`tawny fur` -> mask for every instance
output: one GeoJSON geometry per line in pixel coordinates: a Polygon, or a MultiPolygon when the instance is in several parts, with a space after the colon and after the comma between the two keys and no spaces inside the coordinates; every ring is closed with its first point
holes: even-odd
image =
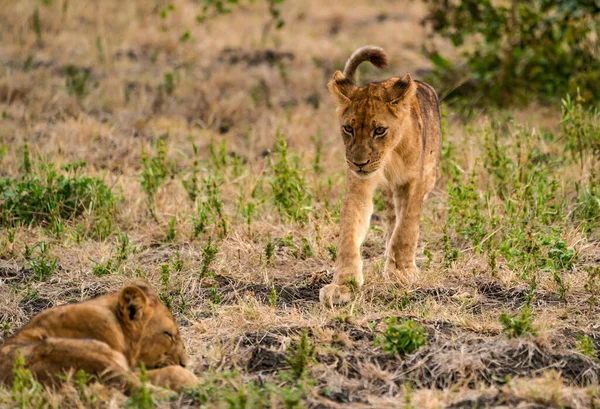
{"type": "Polygon", "coordinates": [[[384,219],[387,225],[385,275],[406,285],[410,276],[418,270],[414,261],[418,238],[420,218],[425,197],[434,187],[440,162],[441,142],[441,119],[439,101],[436,93],[429,84],[413,80],[408,73],[403,77],[394,77],[382,82],[371,83],[359,88],[353,83],[352,76],[361,62],[370,61],[380,67],[383,60],[387,65],[387,58],[381,49],[371,46],[358,49],[348,61],[344,73],[336,71],[328,85],[330,91],[338,101],[338,114],[346,151],[348,192],[343,200],[340,221],[340,238],[333,282],[320,290],[320,301],[333,305],[350,301],[354,291],[364,284],[360,248],[368,230],[370,218],[373,211],[373,195],[376,188],[381,186],[386,207],[384,219]],[[381,136],[375,132],[385,130],[381,136]]]}
{"type": "Polygon", "coordinates": [[[147,369],[148,380],[157,386],[168,387],[177,391],[197,384],[197,378],[189,371],[184,368],[188,361],[177,325],[170,312],[159,300],[155,292],[145,280],[137,280],[119,292],[99,297],[85,302],[49,309],[37,315],[26,325],[0,345],[0,382],[11,383],[13,379],[13,365],[20,354],[23,358],[24,364],[38,381],[44,384],[53,384],[60,381],[59,376],[80,370],[116,385],[127,391],[138,389],[141,383],[135,370],[142,362],[147,369]]]}

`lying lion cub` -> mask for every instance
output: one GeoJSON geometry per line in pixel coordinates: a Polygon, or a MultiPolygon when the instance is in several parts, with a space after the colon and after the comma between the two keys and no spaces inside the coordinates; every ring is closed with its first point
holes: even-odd
{"type": "Polygon", "coordinates": [[[385,275],[406,283],[408,277],[417,270],[414,259],[418,238],[420,216],[424,199],[434,186],[440,161],[441,141],[440,107],[438,97],[432,87],[425,83],[413,80],[409,74],[360,87],[354,84],[353,78],[358,67],[362,62],[367,61],[380,68],[387,66],[387,56],[380,47],[366,46],[355,51],[347,62],[343,73],[336,71],[328,85],[330,92],[337,99],[341,134],[344,142],[346,160],[348,168],[346,177],[348,191],[343,201],[340,219],[340,241],[337,250],[337,265],[332,283],[322,288],[320,294],[321,301],[330,304],[338,304],[350,301],[354,290],[363,284],[362,264],[360,248],[368,230],[373,206],[373,193],[377,187],[381,186],[386,209],[385,216],[387,227],[385,275]]]}
{"type": "Polygon", "coordinates": [[[60,376],[72,371],[83,370],[87,373],[98,376],[101,380],[118,386],[129,392],[141,387],[142,383],[133,369],[143,363],[147,369],[147,379],[156,386],[167,387],[177,391],[196,385],[198,380],[192,373],[184,368],[188,362],[178,328],[171,313],[160,301],[148,282],[137,279],[117,293],[108,294],[85,302],[53,308],[39,314],[0,346],[0,382],[11,383],[13,379],[13,366],[18,355],[22,355],[25,365],[39,382],[52,385],[60,380],[60,376]]]}

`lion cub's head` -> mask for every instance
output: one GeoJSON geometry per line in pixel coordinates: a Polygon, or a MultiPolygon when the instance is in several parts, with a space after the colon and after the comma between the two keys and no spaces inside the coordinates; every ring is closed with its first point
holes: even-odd
{"type": "Polygon", "coordinates": [[[361,88],[354,84],[352,78],[359,64],[364,61],[369,61],[379,67],[387,66],[387,57],[381,48],[369,46],[357,50],[346,63],[345,74],[337,70],[328,84],[329,91],[337,98],[341,133],[345,144],[346,158],[349,169],[360,178],[370,178],[385,163],[386,155],[402,142],[404,118],[410,115],[410,106],[415,97],[416,84],[408,73],[403,78],[395,77],[379,83],[371,83],[361,88]]]}
{"type": "MultiPolygon", "coordinates": [[[[154,312],[145,329],[142,337],[139,350],[138,361],[144,364],[147,369],[152,369],[161,368],[170,365],[179,365],[184,367],[188,365],[189,359],[185,351],[177,323],[168,308],[159,301],[154,304],[154,312]]],[[[148,285],[143,290],[153,298],[158,298],[153,288],[148,285]]]]}

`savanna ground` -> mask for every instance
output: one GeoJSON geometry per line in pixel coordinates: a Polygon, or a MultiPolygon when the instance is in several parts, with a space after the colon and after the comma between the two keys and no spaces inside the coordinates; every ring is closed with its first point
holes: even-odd
{"type": "Polygon", "coordinates": [[[24,377],[19,385],[0,389],[0,407],[34,407],[370,407],[464,408],[483,407],[594,407],[599,398],[600,366],[597,360],[600,277],[600,174],[595,153],[580,143],[582,134],[598,131],[598,119],[574,103],[564,109],[560,103],[480,111],[475,100],[467,117],[448,102],[444,107],[444,146],[440,179],[425,205],[417,261],[421,271],[407,288],[382,279],[384,243],[379,200],[363,250],[366,284],[353,303],[333,310],[318,303],[318,290],[332,278],[345,167],[343,147],[326,83],[356,47],[375,43],[390,53],[391,67],[383,73],[362,66],[361,79],[380,79],[407,72],[420,79],[432,68],[422,49],[429,44],[451,48],[420,24],[427,10],[419,1],[287,1],[281,6],[282,30],[261,2],[197,22],[201,1],[132,1],[2,0],[0,4],[0,318],[5,338],[44,309],[115,291],[133,277],[147,277],[175,314],[201,386],[171,401],[153,401],[74,379],[59,390],[44,390],[24,377]],[[427,335],[426,345],[402,357],[389,355],[376,340],[386,336],[390,317],[413,320],[427,335]]]}

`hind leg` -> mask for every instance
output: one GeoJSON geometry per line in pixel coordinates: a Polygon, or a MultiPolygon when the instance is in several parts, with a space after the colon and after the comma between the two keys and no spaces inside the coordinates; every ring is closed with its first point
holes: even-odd
{"type": "Polygon", "coordinates": [[[139,379],[130,370],[125,356],[109,347],[106,343],[94,340],[58,338],[48,338],[40,342],[26,345],[4,345],[0,350],[1,370],[0,381],[11,384],[13,380],[13,366],[19,354],[23,357],[24,365],[40,383],[52,385],[61,381],[57,375],[64,375],[70,372],[82,370],[89,374],[98,376],[101,380],[117,386],[126,391],[136,390],[142,385],[139,379]]]}
{"type": "Polygon", "coordinates": [[[395,278],[405,285],[408,284],[410,277],[418,271],[414,260],[418,240],[420,219],[424,197],[424,185],[418,182],[414,182],[395,189],[394,196],[396,215],[397,220],[395,228],[388,244],[388,253],[386,261],[385,272],[387,276],[395,278]]]}
{"type": "Polygon", "coordinates": [[[386,231],[385,248],[385,252],[384,259],[387,259],[389,252],[389,247],[391,238],[394,230],[396,226],[396,220],[397,220],[394,201],[394,197],[393,190],[387,186],[382,186],[382,196],[385,207],[383,213],[383,217],[385,225],[386,231]]]}

